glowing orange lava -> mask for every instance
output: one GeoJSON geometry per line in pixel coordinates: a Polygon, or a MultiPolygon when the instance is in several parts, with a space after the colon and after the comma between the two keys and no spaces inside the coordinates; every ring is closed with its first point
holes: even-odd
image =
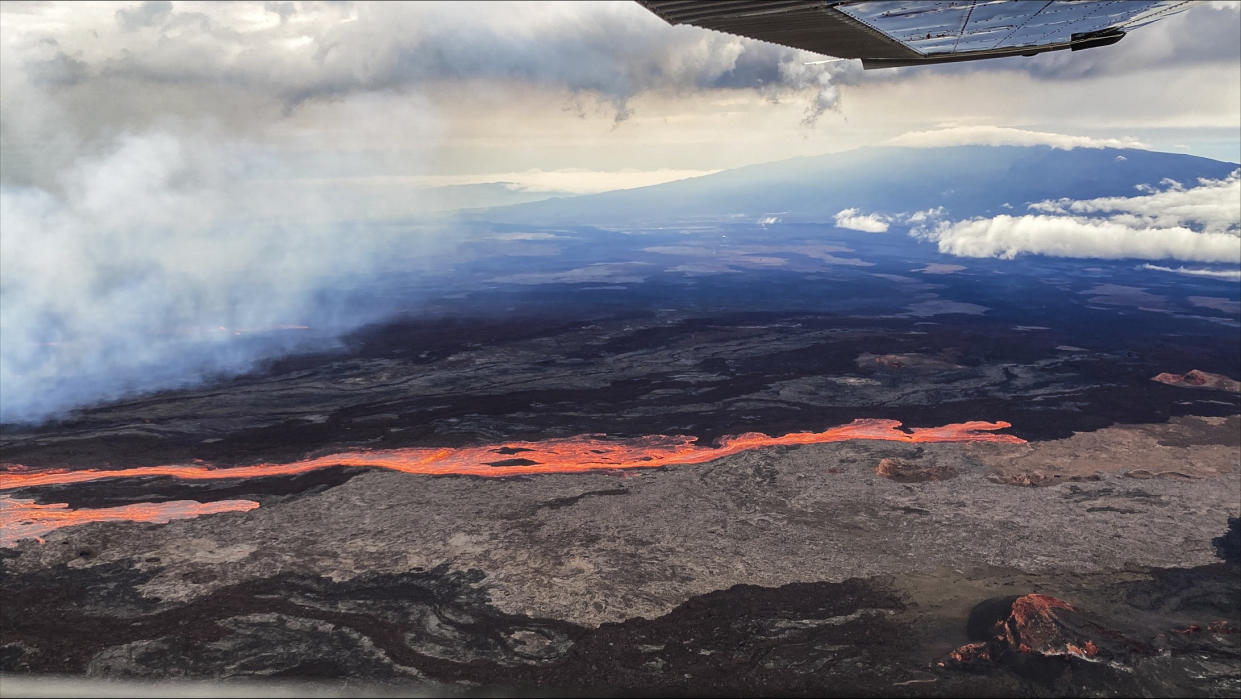
{"type": "Polygon", "coordinates": [[[993,432],[1012,426],[1006,422],[970,422],[902,431],[900,421],[864,419],[820,432],[801,432],[775,437],[755,432],[721,439],[717,447],[695,445],[691,436],[650,436],[626,440],[607,440],[598,435],[462,448],[415,448],[346,452],[280,464],[263,464],[223,468],[192,464],[139,467],[114,470],[30,470],[18,465],[7,465],[0,475],[0,491],[28,487],[86,482],[104,479],[163,476],[189,480],[207,480],[292,475],[335,466],[378,468],[414,474],[495,477],[618,469],[651,468],[677,464],[696,464],[748,450],[770,446],[816,444],[855,440],[876,440],[915,443],[940,442],[976,442],[1025,443],[1019,437],[993,432]]]}
{"type": "Polygon", "coordinates": [[[259,507],[259,503],[247,500],[226,500],[207,503],[186,500],[160,503],[141,503],[107,508],[71,510],[65,503],[49,504],[38,504],[33,501],[0,495],[0,547],[12,547],[18,540],[32,538],[42,541],[42,535],[59,528],[92,522],[123,521],[166,523],[174,519],[184,519],[215,513],[252,510],[259,507]]]}
{"type": "MultiPolygon", "coordinates": [[[[995,432],[1011,426],[1008,422],[969,422],[903,431],[899,421],[863,419],[821,432],[799,432],[777,437],[752,432],[721,439],[717,447],[695,445],[691,436],[652,436],[623,440],[608,440],[597,434],[535,442],[520,442],[464,448],[415,448],[346,452],[285,463],[268,463],[224,468],[197,464],[162,465],[122,469],[34,470],[15,464],[0,465],[0,490],[89,482],[106,479],[162,476],[188,480],[242,479],[298,474],[330,467],[380,468],[411,474],[496,477],[658,467],[701,463],[744,451],[771,446],[817,444],[855,440],[879,440],[911,443],[968,442],[1025,443],[1020,437],[995,432]]],[[[87,510],[68,510],[66,505],[41,505],[0,495],[0,542],[11,542],[64,526],[93,521],[125,520],[155,522],[227,511],[243,511],[258,507],[258,503],[243,500],[202,503],[187,501],[87,510]]]]}

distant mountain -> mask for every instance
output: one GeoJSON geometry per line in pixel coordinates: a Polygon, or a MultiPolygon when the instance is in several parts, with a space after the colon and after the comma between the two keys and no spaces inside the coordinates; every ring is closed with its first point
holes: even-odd
{"type": "Polygon", "coordinates": [[[411,194],[423,202],[423,210],[428,212],[508,206],[528,202],[543,200],[558,194],[554,192],[531,192],[513,188],[509,182],[494,182],[433,187],[415,189],[411,194]]]}
{"type": "Polygon", "coordinates": [[[908,212],[942,206],[954,217],[993,214],[1009,211],[1023,212],[1028,202],[1064,197],[1134,196],[1136,184],[1156,185],[1166,177],[1192,186],[1198,178],[1223,178],[1239,165],[1194,156],[1132,149],[1090,149],[1058,150],[1043,146],[960,146],[939,148],[870,147],[834,154],[799,158],[739,168],[706,176],[641,188],[567,198],[558,198],[492,209],[476,214],[488,220],[530,224],[655,223],[700,218],[754,218],[775,215],[786,221],[830,221],[837,212],[850,207],[864,211],[908,212]]]}

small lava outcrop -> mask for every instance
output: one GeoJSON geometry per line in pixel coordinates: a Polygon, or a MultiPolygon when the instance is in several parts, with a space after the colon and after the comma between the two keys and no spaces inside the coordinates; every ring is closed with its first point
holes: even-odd
{"type": "Polygon", "coordinates": [[[875,468],[875,473],[880,476],[897,482],[906,483],[947,480],[958,476],[959,472],[951,466],[931,464],[921,464],[894,458],[882,458],[875,468]]]}
{"type": "Polygon", "coordinates": [[[1122,634],[1095,621],[1066,602],[1046,595],[1029,594],[1011,599],[1011,604],[1005,607],[1006,600],[989,600],[977,606],[971,614],[968,626],[972,636],[978,637],[985,628],[986,639],[964,645],[951,652],[947,661],[940,664],[971,670],[983,670],[998,666],[1026,672],[1031,671],[1041,674],[1064,669],[1041,662],[1048,659],[1070,660],[1074,658],[1091,661],[1112,660],[1129,661],[1136,657],[1152,655],[1156,652],[1154,646],[1127,638],[1122,634]]]}
{"type": "Polygon", "coordinates": [[[963,368],[959,365],[933,356],[916,353],[886,354],[879,355],[867,352],[859,355],[855,361],[856,365],[862,369],[933,371],[942,371],[963,368]]]}
{"type": "Polygon", "coordinates": [[[1194,369],[1182,375],[1167,373],[1161,373],[1153,377],[1151,380],[1170,385],[1191,388],[1201,388],[1226,391],[1234,393],[1241,393],[1241,382],[1224,375],[1201,371],[1194,369]]]}

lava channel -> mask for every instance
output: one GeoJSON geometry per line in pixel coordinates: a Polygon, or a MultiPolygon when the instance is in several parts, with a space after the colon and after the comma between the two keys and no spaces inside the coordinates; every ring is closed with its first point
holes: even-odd
{"type": "MultiPolygon", "coordinates": [[[[677,464],[698,464],[748,450],[772,446],[818,444],[857,440],[874,440],[910,443],[961,442],[1025,443],[1019,436],[995,433],[1012,425],[1006,422],[969,422],[904,430],[896,420],[861,419],[820,432],[798,432],[776,437],[754,432],[722,438],[716,447],[695,444],[693,436],[659,435],[613,441],[596,434],[533,442],[519,442],[463,448],[414,448],[345,452],[284,463],[268,463],[224,468],[201,464],[162,465],[122,469],[36,470],[16,464],[0,464],[0,491],[111,479],[161,476],[187,480],[243,479],[300,474],[330,467],[380,468],[409,474],[496,477],[662,467],[677,464]]],[[[186,518],[219,511],[249,510],[259,505],[250,501],[225,501],[233,504],[218,510],[196,509],[222,505],[185,501],[178,503],[149,504],[91,510],[39,509],[68,507],[64,505],[21,506],[20,514],[11,520],[30,531],[56,523],[52,528],[85,522],[124,519],[151,521],[168,513],[179,512],[186,518]]],[[[5,541],[12,537],[8,515],[0,523],[5,541]]]]}

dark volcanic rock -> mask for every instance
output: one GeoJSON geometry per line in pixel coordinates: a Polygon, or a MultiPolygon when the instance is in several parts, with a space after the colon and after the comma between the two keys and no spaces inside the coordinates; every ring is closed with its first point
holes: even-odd
{"type": "Polygon", "coordinates": [[[603,686],[615,691],[668,694],[762,693],[818,695],[861,692],[896,679],[910,680],[921,672],[898,625],[889,618],[904,607],[885,580],[790,584],[772,589],[743,584],[690,599],[665,616],[585,627],[566,622],[502,613],[489,604],[479,571],[455,572],[444,566],[417,574],[369,575],[341,583],[314,576],[284,574],[231,586],[184,604],[161,604],[139,597],[132,589],[152,574],[114,565],[90,570],[55,569],[43,580],[8,578],[4,586],[5,612],[0,630],[0,669],[6,672],[78,674],[121,677],[323,677],[480,684],[503,688],[596,692],[603,686]]]}
{"type": "MultiPolygon", "coordinates": [[[[1036,341],[998,321],[959,317],[926,325],[913,318],[863,317],[828,311],[683,312],[666,322],[653,313],[600,318],[592,309],[569,309],[569,317],[590,317],[590,323],[534,316],[501,322],[409,318],[362,331],[344,340],[351,350],[268,362],[246,375],[200,387],[164,392],[82,409],[53,424],[2,427],[0,445],[6,463],[43,468],[113,468],[201,461],[234,465],[282,462],[344,448],[442,447],[598,433],[632,437],[675,430],[709,441],[744,429],[779,434],[847,423],[858,417],[897,419],[909,425],[936,425],[978,419],[1004,419],[1024,439],[1062,438],[1118,423],[1165,422],[1170,415],[1235,415],[1241,407],[1241,394],[1203,390],[1201,399],[1149,379],[1174,357],[1212,371],[1226,371],[1238,354],[1232,334],[1173,342],[1164,336],[1151,348],[1143,337],[1108,338],[1142,351],[1123,354],[1090,351],[1068,354],[1056,348],[1061,339],[1088,345],[1096,324],[1075,322],[1073,336],[1036,341]]],[[[800,297],[804,291],[765,277],[761,286],[773,297],[800,297]]],[[[677,287],[674,296],[715,292],[677,287]]],[[[556,299],[579,296],[557,288],[556,299]]]]}
{"type": "Polygon", "coordinates": [[[1072,474],[1050,473],[1038,471],[1031,471],[1022,473],[1008,474],[992,474],[987,478],[993,482],[1024,487],[1038,487],[1054,485],[1067,481],[1080,482],[1102,480],[1098,474],[1072,474]]]}
{"type": "MultiPolygon", "coordinates": [[[[969,622],[970,637],[981,641],[960,647],[936,667],[928,667],[919,635],[924,612],[886,577],[765,587],[740,585],[691,598],[665,615],[590,626],[499,611],[489,600],[486,576],[479,571],[455,571],[446,566],[410,574],[366,575],[343,581],[289,572],[230,586],[188,601],[156,601],[135,592],[155,573],[116,563],[84,568],[60,567],[29,576],[0,575],[0,672],[155,678],[174,676],[218,679],[268,677],[363,680],[434,693],[466,687],[506,693],[572,692],[686,696],[719,695],[833,696],[882,695],[990,696],[1101,693],[1117,695],[1184,694],[1189,687],[1224,696],[1241,681],[1238,623],[1218,616],[1166,629],[1148,645],[1055,598],[1039,595],[997,598],[976,605],[969,622]]],[[[1226,606],[1237,585],[1220,567],[1170,570],[1141,588],[1158,607],[1200,605],[1203,595],[1226,606]]]]}
{"type": "Polygon", "coordinates": [[[4,620],[0,627],[0,671],[24,675],[54,674],[95,678],[273,678],[365,681],[431,695],[461,691],[603,695],[710,696],[724,695],[855,696],[882,693],[898,695],[950,694],[981,695],[1011,694],[1018,690],[1012,679],[968,674],[931,676],[902,615],[905,605],[886,578],[793,584],[770,588],[743,584],[695,597],[661,617],[586,627],[562,621],[502,613],[488,603],[483,573],[451,571],[445,566],[415,574],[365,576],[341,583],[314,576],[283,574],[229,587],[187,603],[157,603],[134,594],[133,588],[152,575],[112,564],[85,570],[58,569],[42,579],[4,580],[4,620]]]}
{"type": "Polygon", "coordinates": [[[1228,521],[1228,530],[1222,535],[1211,540],[1216,549],[1218,556],[1233,565],[1241,565],[1241,518],[1231,516],[1228,521]]]}

